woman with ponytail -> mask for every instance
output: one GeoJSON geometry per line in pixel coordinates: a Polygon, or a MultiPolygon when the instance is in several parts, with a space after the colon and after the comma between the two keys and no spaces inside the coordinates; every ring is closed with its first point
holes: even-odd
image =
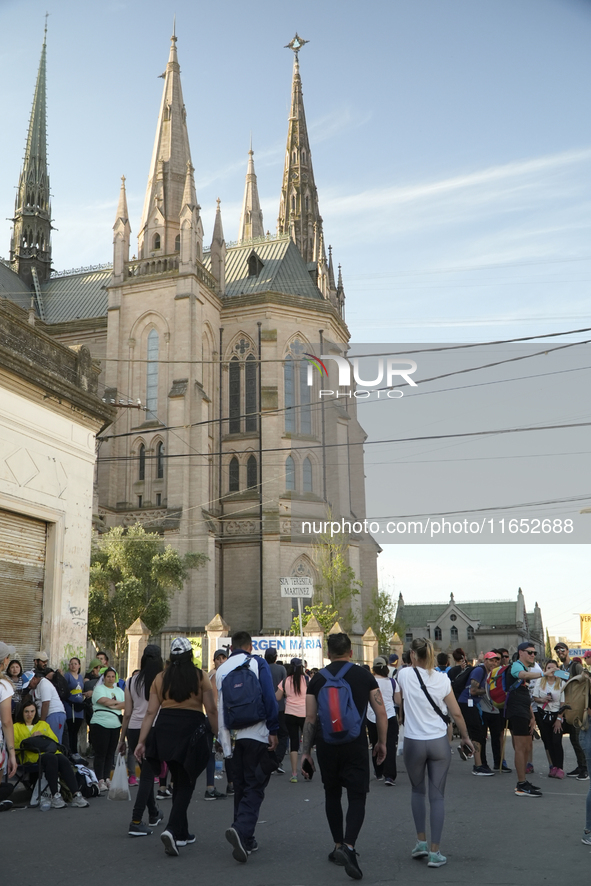
{"type": "Polygon", "coordinates": [[[166,853],[172,856],[179,856],[178,848],[195,842],[195,835],[189,833],[187,813],[198,775],[205,769],[210,753],[209,728],[215,736],[218,730],[217,710],[209,677],[194,665],[191,645],[187,637],[177,637],[172,643],[170,651],[170,663],[164,672],[156,675],[151,685],[147,712],[143,720],[135,755],[140,764],[147,755],[155,771],[159,771],[162,760],[167,763],[173,782],[172,806],[167,826],[160,836],[166,853]],[[204,706],[209,726],[203,713],[204,706]]]}
{"type": "Polygon", "coordinates": [[[474,749],[447,674],[435,670],[435,657],[433,645],[429,639],[417,638],[412,641],[410,651],[411,667],[403,669],[398,674],[399,691],[394,697],[401,710],[405,731],[403,757],[412,787],[411,807],[417,833],[417,842],[411,854],[413,858],[428,857],[428,867],[439,867],[447,863],[439,848],[444,820],[444,794],[447,775],[451,759],[451,749],[447,738],[448,710],[460,731],[463,745],[473,754],[474,749]],[[426,784],[428,780],[429,789],[431,842],[429,849],[426,838],[426,784]]]}

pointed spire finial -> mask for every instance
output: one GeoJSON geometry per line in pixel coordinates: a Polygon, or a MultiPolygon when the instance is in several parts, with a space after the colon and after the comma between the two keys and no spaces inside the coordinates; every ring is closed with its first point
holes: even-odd
{"type": "Polygon", "coordinates": [[[252,135],[252,131],[250,134],[250,141],[249,154],[252,156],[254,152],[253,151],[253,146],[252,135]]]}
{"type": "Polygon", "coordinates": [[[173,31],[171,39],[172,40],[176,42],[177,39],[176,34],[176,12],[173,17],[173,31]]]}
{"type": "Polygon", "coordinates": [[[215,211],[220,211],[221,209],[221,205],[220,207],[221,201],[222,200],[218,197],[216,200],[217,206],[217,210],[215,211]]]}
{"type": "Polygon", "coordinates": [[[296,30],[295,37],[287,44],[286,44],[284,48],[290,48],[294,52],[295,56],[296,64],[298,61],[298,54],[302,47],[310,41],[300,38],[296,30]]]}
{"type": "Polygon", "coordinates": [[[44,37],[44,41],[43,45],[46,45],[47,30],[49,13],[47,11],[45,15],[44,37]]]}

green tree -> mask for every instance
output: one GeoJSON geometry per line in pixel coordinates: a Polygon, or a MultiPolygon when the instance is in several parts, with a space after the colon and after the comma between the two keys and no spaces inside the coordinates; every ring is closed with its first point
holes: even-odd
{"type": "MultiPolygon", "coordinates": [[[[304,626],[306,626],[311,617],[315,616],[326,635],[336,622],[338,618],[338,611],[330,604],[319,603],[317,604],[308,605],[303,608],[302,617],[304,626]]],[[[292,635],[300,635],[300,622],[299,615],[294,617],[290,629],[292,635]]]]}
{"type": "Polygon", "coordinates": [[[114,527],[93,543],[90,568],[88,633],[93,642],[113,650],[118,658],[123,655],[127,646],[126,630],[139,616],[154,635],[163,628],[170,615],[170,601],[176,592],[182,589],[190,569],[201,567],[209,558],[201,553],[189,553],[182,556],[170,545],[165,546],[161,536],[155,533],[147,533],[139,523],[130,528],[114,527]]]}
{"type": "MultiPolygon", "coordinates": [[[[347,630],[352,622],[352,601],[355,596],[359,595],[362,584],[357,578],[353,569],[348,563],[347,557],[348,545],[347,537],[343,534],[336,534],[332,536],[329,531],[316,537],[316,542],[313,546],[314,560],[318,574],[318,579],[315,585],[315,602],[328,604],[338,612],[339,619],[347,630]]],[[[332,516],[329,510],[327,520],[332,521],[332,516]]]]}
{"type": "Polygon", "coordinates": [[[389,592],[375,588],[371,604],[368,608],[365,617],[365,624],[372,627],[378,639],[379,647],[380,652],[389,653],[389,641],[393,633],[397,632],[396,611],[396,606],[389,592]]]}

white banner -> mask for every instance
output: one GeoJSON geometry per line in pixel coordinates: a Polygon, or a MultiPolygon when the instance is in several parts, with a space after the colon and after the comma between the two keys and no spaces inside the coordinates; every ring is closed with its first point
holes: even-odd
{"type": "Polygon", "coordinates": [[[252,638],[253,652],[263,657],[267,648],[276,648],[278,658],[284,665],[289,663],[291,659],[295,657],[305,659],[308,668],[316,667],[321,669],[324,665],[322,643],[320,638],[304,637],[304,647],[302,652],[300,636],[261,636],[252,638]]]}

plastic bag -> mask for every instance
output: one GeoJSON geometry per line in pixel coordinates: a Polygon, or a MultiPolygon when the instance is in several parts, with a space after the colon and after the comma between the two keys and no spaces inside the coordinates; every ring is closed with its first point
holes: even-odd
{"type": "Polygon", "coordinates": [[[403,755],[404,737],[404,725],[400,725],[399,734],[397,752],[398,757],[403,755]]]}
{"type": "Polygon", "coordinates": [[[126,765],[124,755],[118,754],[114,772],[108,794],[108,799],[113,800],[130,800],[131,798],[128,782],[126,765]]]}

